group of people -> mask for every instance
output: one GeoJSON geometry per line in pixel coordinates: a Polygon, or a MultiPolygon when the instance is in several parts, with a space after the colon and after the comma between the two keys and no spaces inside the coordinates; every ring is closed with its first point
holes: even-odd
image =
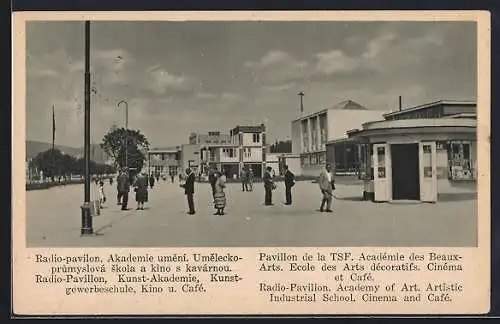
{"type": "MultiPolygon", "coordinates": [[[[143,210],[145,202],[148,202],[148,189],[154,187],[155,183],[155,176],[142,172],[134,176],[125,168],[119,171],[117,178],[117,204],[120,205],[122,210],[128,210],[129,191],[133,186],[137,205],[137,210],[143,210]]],[[[224,215],[227,202],[225,191],[227,179],[225,170],[220,171],[214,168],[209,171],[209,180],[211,187],[214,207],[215,211],[214,215],[224,215]]],[[[324,170],[320,174],[318,182],[322,196],[319,212],[332,212],[333,191],[335,190],[335,183],[330,164],[326,165],[324,170]]],[[[190,168],[186,168],[184,177],[179,177],[181,181],[180,185],[184,190],[185,195],[187,196],[188,209],[188,214],[193,215],[196,213],[194,202],[196,175],[190,168]]],[[[269,206],[273,205],[273,192],[277,187],[274,180],[274,174],[271,167],[267,167],[263,177],[263,181],[265,192],[264,205],[269,206]]],[[[285,200],[285,205],[292,205],[292,189],[295,185],[295,175],[290,171],[288,166],[284,165],[284,172],[285,200]]],[[[246,176],[245,180],[242,179],[243,191],[253,191],[253,174],[250,169],[245,169],[241,172],[246,176]]],[[[99,182],[99,192],[101,205],[107,200],[104,191],[104,182],[101,178],[99,182]]]]}
{"type": "Polygon", "coordinates": [[[248,168],[246,165],[242,170],[240,174],[240,177],[242,185],[242,191],[253,191],[253,186],[254,174],[252,168],[248,168]]]}
{"type": "Polygon", "coordinates": [[[141,172],[134,176],[125,168],[120,171],[117,177],[117,205],[121,205],[121,210],[128,210],[129,193],[132,186],[135,193],[135,199],[137,203],[137,210],[144,210],[144,205],[148,200],[148,191],[149,187],[152,189],[155,183],[155,178],[153,174],[149,175],[145,172],[141,172]]]}
{"type": "MultiPolygon", "coordinates": [[[[214,205],[216,211],[214,215],[224,215],[224,211],[227,202],[225,192],[227,178],[224,170],[220,171],[213,169],[209,173],[209,181],[211,186],[214,205]]],[[[335,189],[335,181],[330,165],[326,165],[324,170],[320,174],[318,182],[322,196],[321,204],[319,210],[321,212],[332,212],[333,192],[335,189]]],[[[189,167],[186,171],[186,182],[180,186],[184,189],[187,196],[189,210],[188,214],[195,215],[194,198],[194,185],[196,178],[194,173],[189,167]]],[[[265,192],[264,205],[269,206],[273,206],[272,197],[272,193],[277,187],[274,181],[274,175],[272,167],[267,167],[263,177],[264,186],[265,192]]],[[[285,200],[285,205],[292,205],[292,189],[296,184],[295,176],[289,169],[288,165],[284,165],[284,172],[285,200]]],[[[252,191],[253,179],[248,177],[251,170],[245,169],[241,173],[247,177],[242,180],[242,191],[252,191]],[[250,186],[245,186],[250,183],[250,186]]]]}

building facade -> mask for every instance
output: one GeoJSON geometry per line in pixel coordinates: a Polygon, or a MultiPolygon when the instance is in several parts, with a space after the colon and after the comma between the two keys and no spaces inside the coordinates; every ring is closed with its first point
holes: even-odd
{"type": "Polygon", "coordinates": [[[230,130],[230,134],[225,134],[218,131],[207,132],[209,134],[200,134],[192,133],[189,137],[189,144],[182,145],[180,151],[180,164],[183,169],[190,168],[201,177],[206,178],[211,168],[216,168],[217,170],[224,171],[229,178],[238,178],[244,166],[251,167],[256,177],[260,177],[263,173],[266,153],[265,146],[265,126],[261,124],[257,126],[237,126],[230,130]]]}
{"type": "Polygon", "coordinates": [[[238,152],[238,173],[240,173],[243,168],[251,168],[256,177],[261,177],[264,175],[266,163],[266,128],[264,124],[256,126],[237,126],[230,131],[231,141],[232,144],[237,146],[238,152]]]}
{"type": "Polygon", "coordinates": [[[156,175],[166,176],[170,174],[177,174],[180,172],[181,162],[181,149],[178,145],[177,147],[161,148],[157,148],[151,149],[147,152],[148,172],[150,174],[152,173],[156,175]]]}
{"type": "Polygon", "coordinates": [[[348,163],[341,165],[343,161],[351,161],[344,157],[350,154],[357,156],[359,149],[352,145],[347,138],[347,131],[353,128],[358,127],[364,122],[368,120],[381,119],[384,112],[369,110],[363,106],[351,100],[346,100],[330,108],[322,110],[312,114],[306,115],[292,121],[292,153],[300,156],[301,175],[318,176],[327,162],[337,169],[341,169],[348,168],[348,163]],[[344,149],[341,153],[348,152],[342,156],[337,149],[337,153],[332,149],[328,149],[328,142],[336,141],[338,142],[330,147],[332,148],[342,143],[339,147],[344,149]],[[347,141],[347,145],[343,144],[343,141],[347,141]]]}
{"type": "Polygon", "coordinates": [[[361,129],[354,129],[348,132],[349,137],[362,146],[366,157],[365,166],[365,180],[364,195],[376,201],[409,200],[417,200],[436,203],[439,194],[455,192],[460,190],[471,191],[477,190],[476,184],[477,176],[477,138],[476,103],[463,101],[438,101],[427,104],[384,114],[384,120],[364,123],[361,129]]]}

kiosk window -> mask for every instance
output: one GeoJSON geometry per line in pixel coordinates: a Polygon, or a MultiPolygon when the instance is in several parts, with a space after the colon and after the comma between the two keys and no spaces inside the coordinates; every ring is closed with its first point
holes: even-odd
{"type": "Polygon", "coordinates": [[[474,173],[472,168],[471,153],[471,142],[461,141],[456,141],[450,143],[448,150],[448,157],[449,175],[450,179],[455,180],[466,180],[474,178],[474,173]]]}
{"type": "Polygon", "coordinates": [[[432,176],[432,154],[431,145],[423,145],[423,159],[424,177],[427,178],[431,178],[432,176]]]}
{"type": "Polygon", "coordinates": [[[386,177],[385,158],[385,147],[378,147],[377,150],[378,171],[378,178],[384,178],[386,177]]]}

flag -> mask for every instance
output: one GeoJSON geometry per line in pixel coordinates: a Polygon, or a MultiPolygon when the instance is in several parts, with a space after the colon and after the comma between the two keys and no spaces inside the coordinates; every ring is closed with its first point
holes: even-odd
{"type": "Polygon", "coordinates": [[[52,147],[54,150],[55,139],[56,127],[55,112],[55,108],[53,104],[53,114],[52,119],[53,123],[52,132],[52,147]]]}

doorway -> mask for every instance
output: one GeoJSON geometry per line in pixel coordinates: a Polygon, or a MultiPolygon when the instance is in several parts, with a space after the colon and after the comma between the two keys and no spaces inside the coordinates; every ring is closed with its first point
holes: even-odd
{"type": "Polygon", "coordinates": [[[418,144],[391,144],[392,170],[392,200],[420,200],[419,160],[419,148],[418,144]]]}

